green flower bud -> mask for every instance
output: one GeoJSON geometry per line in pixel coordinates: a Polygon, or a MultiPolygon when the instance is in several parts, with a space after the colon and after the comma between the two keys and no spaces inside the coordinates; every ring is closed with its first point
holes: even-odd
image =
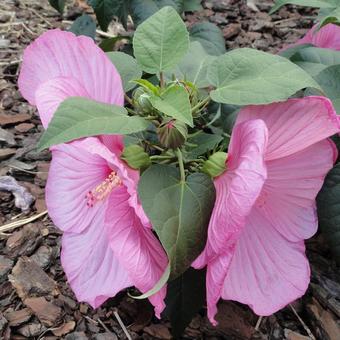
{"type": "Polygon", "coordinates": [[[151,103],[149,99],[150,98],[150,94],[145,91],[146,90],[141,87],[139,87],[134,91],[133,96],[133,104],[137,110],[144,112],[150,112],[152,109],[153,108],[151,103]]]}
{"type": "Polygon", "coordinates": [[[165,119],[162,123],[157,130],[158,135],[160,143],[165,147],[175,149],[179,147],[184,144],[187,138],[188,132],[186,124],[177,120],[173,119],[165,119]]]}
{"type": "Polygon", "coordinates": [[[125,147],[121,156],[121,160],[122,159],[133,169],[142,169],[146,168],[151,165],[151,161],[149,156],[140,145],[131,145],[126,147],[125,147]]]}
{"type": "Polygon", "coordinates": [[[217,177],[223,173],[226,169],[226,163],[228,156],[228,154],[224,152],[217,152],[215,153],[209,157],[209,159],[204,162],[202,169],[202,171],[212,177],[212,178],[217,177]]]}

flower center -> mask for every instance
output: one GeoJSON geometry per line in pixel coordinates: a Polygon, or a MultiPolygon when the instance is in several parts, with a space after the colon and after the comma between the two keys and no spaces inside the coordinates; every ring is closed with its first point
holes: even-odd
{"type": "Polygon", "coordinates": [[[106,179],[96,187],[92,190],[91,190],[86,194],[85,198],[87,201],[87,206],[89,207],[93,207],[97,202],[102,201],[109,195],[114,188],[120,186],[122,183],[122,181],[116,172],[112,171],[106,179]]]}

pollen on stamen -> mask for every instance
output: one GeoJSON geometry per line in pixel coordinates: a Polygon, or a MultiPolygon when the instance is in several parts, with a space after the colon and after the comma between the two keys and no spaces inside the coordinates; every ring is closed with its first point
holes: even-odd
{"type": "Polygon", "coordinates": [[[92,190],[91,190],[86,194],[85,198],[88,202],[86,203],[88,207],[93,207],[96,203],[104,200],[111,192],[114,188],[121,185],[122,181],[116,172],[112,171],[108,177],[105,180],[92,190]]]}

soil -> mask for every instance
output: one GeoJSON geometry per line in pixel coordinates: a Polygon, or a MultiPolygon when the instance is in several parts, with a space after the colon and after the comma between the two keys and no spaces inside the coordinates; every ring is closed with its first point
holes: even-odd
{"type": "MultiPolygon", "coordinates": [[[[115,339],[125,339],[124,327],[133,339],[171,339],[169,322],[156,320],[149,302],[133,300],[124,292],[106,302],[103,306],[95,310],[86,304],[77,302],[67,282],[59,261],[61,234],[45,213],[44,192],[51,155],[48,151],[38,152],[35,147],[43,129],[35,110],[21,96],[17,87],[17,79],[23,48],[46,30],[58,27],[67,29],[75,18],[85,11],[90,12],[85,0],[69,1],[63,19],[49,6],[48,1],[18,0],[0,0],[0,188],[0,226],[40,214],[35,220],[16,229],[0,234],[0,339],[94,339],[98,340],[115,339]],[[117,314],[125,326],[120,325],[117,314]]],[[[274,315],[260,319],[246,306],[232,302],[220,302],[217,327],[212,327],[207,320],[204,308],[193,320],[182,337],[186,339],[288,339],[292,340],[313,339],[340,340],[340,274],[332,260],[321,234],[307,242],[307,252],[312,268],[312,281],[308,291],[304,297],[274,315]]],[[[245,1],[235,0],[206,0],[202,12],[186,14],[188,27],[197,21],[208,20],[219,25],[226,39],[227,48],[250,47],[276,53],[283,45],[296,41],[312,26],[312,21],[306,17],[315,16],[314,11],[297,9],[293,6],[285,7],[271,17],[267,13],[274,2],[265,0],[256,1],[257,11],[245,1]]],[[[108,31],[109,36],[123,30],[120,25],[113,24],[108,31]]],[[[105,35],[98,29],[96,39],[101,40],[105,35]]]]}

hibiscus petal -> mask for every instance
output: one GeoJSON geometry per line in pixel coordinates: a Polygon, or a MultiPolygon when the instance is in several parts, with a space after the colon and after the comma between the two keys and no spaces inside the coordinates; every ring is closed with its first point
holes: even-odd
{"type": "Polygon", "coordinates": [[[54,78],[64,77],[75,78],[86,91],[92,99],[102,102],[123,105],[124,99],[121,79],[115,67],[100,48],[98,48],[92,39],[84,36],[76,36],[72,33],[56,29],[48,31],[42,35],[26,48],[24,53],[22,66],[18,82],[21,93],[32,105],[36,105],[36,92],[43,83],[54,78]]]}
{"type": "Polygon", "coordinates": [[[108,242],[109,238],[105,226],[104,219],[105,215],[103,209],[96,215],[96,219],[81,233],[73,233],[65,232],[62,238],[62,244],[61,261],[69,283],[75,293],[78,301],[89,303],[93,308],[97,308],[109,298],[114,296],[121,290],[133,285],[125,269],[114,254],[108,242]]]}
{"type": "Polygon", "coordinates": [[[261,119],[265,122],[268,129],[269,136],[266,160],[276,159],[290,155],[302,150],[339,132],[339,122],[335,111],[329,99],[322,97],[307,97],[299,99],[290,99],[285,102],[266,105],[254,106],[248,106],[242,109],[238,115],[237,122],[238,123],[252,119],[261,119]]]}
{"type": "Polygon", "coordinates": [[[289,240],[294,242],[309,238],[317,231],[318,223],[315,204],[315,198],[322,186],[326,175],[333,166],[334,160],[334,148],[331,141],[325,140],[311,146],[304,150],[292,155],[279,159],[267,162],[268,178],[257,201],[257,206],[271,223],[273,227],[289,240]]]}
{"type": "MultiPolygon", "coordinates": [[[[106,224],[109,231],[110,243],[113,251],[115,255],[128,272],[134,284],[143,294],[153,288],[160,279],[166,268],[167,264],[167,257],[160,243],[150,229],[145,228],[139,218],[136,214],[134,209],[130,206],[129,201],[130,196],[126,189],[123,187],[114,191],[110,197],[109,202],[109,208],[106,215],[106,224]]],[[[165,307],[164,300],[166,293],[166,287],[163,287],[159,292],[149,298],[151,302],[155,307],[155,312],[158,318],[165,307]]]]}
{"type": "Polygon", "coordinates": [[[250,215],[248,216],[246,225],[237,244],[235,253],[231,262],[229,270],[225,280],[222,295],[223,299],[235,300],[248,305],[253,309],[256,314],[266,316],[274,313],[304,294],[308,286],[310,278],[310,270],[307,258],[304,253],[305,249],[303,241],[295,242],[290,242],[274,229],[268,221],[254,208],[250,215]]]}
{"type": "Polygon", "coordinates": [[[68,77],[58,77],[45,82],[38,88],[35,94],[35,100],[39,113],[40,118],[45,129],[48,125],[53,116],[54,113],[62,101],[71,96],[76,96],[89,97],[87,91],[82,87],[77,79],[68,77]]]}
{"type": "Polygon", "coordinates": [[[88,143],[92,141],[93,149],[99,148],[101,144],[93,137],[91,141],[83,140],[61,145],[52,148],[52,157],[46,189],[46,201],[50,217],[59,228],[64,231],[81,232],[89,227],[92,223],[96,223],[97,219],[107,207],[107,201],[99,202],[91,208],[87,206],[86,194],[103,182],[112,171],[108,165],[106,160],[99,155],[89,152],[87,148],[82,147],[84,143],[88,143]]]}
{"type": "Polygon", "coordinates": [[[264,162],[264,158],[267,142],[267,129],[263,121],[259,120],[252,120],[235,126],[230,144],[227,165],[227,171],[213,181],[216,189],[216,201],[212,214],[208,230],[208,240],[206,248],[202,254],[192,265],[196,268],[201,267],[215,255],[227,251],[228,247],[232,247],[237,239],[240,232],[244,226],[245,220],[261,191],[264,182],[266,178],[266,168],[264,162]]]}
{"type": "Polygon", "coordinates": [[[301,39],[294,45],[308,44],[308,43],[312,44],[317,47],[323,48],[327,48],[335,50],[340,50],[340,26],[333,24],[328,24],[324,26],[319,30],[317,24],[301,39]]]}

